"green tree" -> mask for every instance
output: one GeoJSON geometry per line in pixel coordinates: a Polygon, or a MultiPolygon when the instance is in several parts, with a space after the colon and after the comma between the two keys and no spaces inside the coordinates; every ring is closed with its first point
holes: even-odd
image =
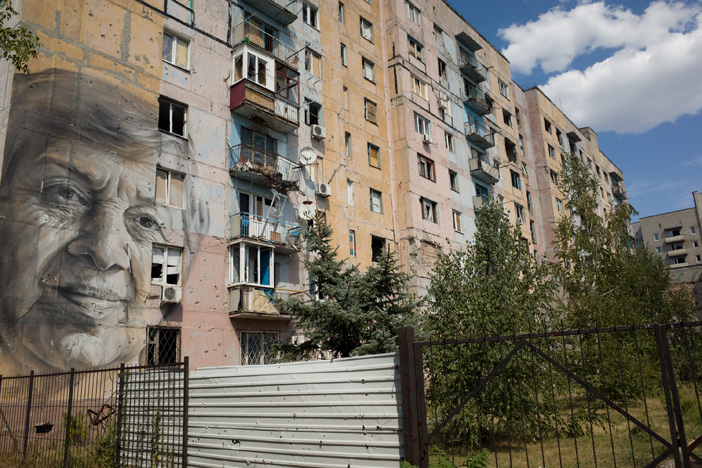
{"type": "Polygon", "coordinates": [[[37,56],[36,50],[39,45],[38,36],[33,32],[22,26],[11,27],[6,25],[12,17],[19,13],[12,6],[11,0],[0,0],[0,49],[3,59],[9,60],[16,69],[25,73],[29,73],[28,63],[29,59],[37,56]]]}
{"type": "Polygon", "coordinates": [[[626,202],[616,206],[603,216],[598,213],[598,196],[599,184],[587,167],[578,157],[567,157],[564,161],[559,179],[559,187],[565,197],[566,213],[557,221],[556,234],[556,244],[558,261],[554,266],[554,274],[563,290],[561,309],[562,316],[570,326],[607,326],[637,323],[668,323],[672,321],[690,319],[694,314],[694,304],[690,295],[682,291],[673,291],[669,271],[661,257],[646,247],[634,248],[628,229],[631,216],[637,212],[626,202]]]}
{"type": "Polygon", "coordinates": [[[290,313],[297,328],[303,331],[306,341],[299,345],[278,342],[273,351],[278,352],[287,360],[300,356],[307,357],[320,350],[330,351],[334,357],[347,357],[352,355],[373,354],[394,351],[397,347],[399,328],[414,323],[418,303],[408,291],[409,276],[399,271],[394,254],[386,252],[364,274],[354,265],[349,265],[338,257],[338,249],[331,246],[332,229],[319,216],[304,236],[309,258],[303,261],[310,275],[311,291],[307,298],[294,297],[279,301],[278,305],[290,313]]]}
{"type": "MultiPolygon", "coordinates": [[[[432,340],[437,341],[504,335],[541,330],[548,318],[554,291],[547,264],[537,265],[529,251],[518,228],[511,226],[502,205],[493,202],[478,213],[478,227],[474,242],[458,251],[440,252],[434,268],[428,293],[428,310],[426,328],[432,340]]],[[[531,437],[547,430],[547,422],[539,428],[538,405],[534,397],[534,384],[542,395],[546,392],[547,367],[535,365],[528,353],[521,352],[510,361],[498,377],[472,399],[471,404],[448,424],[443,434],[448,443],[450,437],[465,440],[477,447],[489,440],[489,431],[509,429],[511,433],[531,437]]],[[[510,350],[514,343],[502,341],[431,347],[425,359],[431,375],[440,377],[430,379],[427,395],[429,405],[428,414],[439,416],[436,425],[459,404],[461,400],[510,350]]]]}

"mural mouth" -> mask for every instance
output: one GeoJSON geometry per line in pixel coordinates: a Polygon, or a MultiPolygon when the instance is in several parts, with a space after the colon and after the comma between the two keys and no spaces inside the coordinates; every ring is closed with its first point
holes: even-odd
{"type": "Polygon", "coordinates": [[[108,290],[102,290],[91,287],[80,287],[76,288],[56,287],[55,289],[57,293],[68,301],[90,312],[90,315],[94,315],[99,310],[106,310],[118,308],[124,308],[125,304],[125,300],[121,297],[113,292],[108,290]]]}

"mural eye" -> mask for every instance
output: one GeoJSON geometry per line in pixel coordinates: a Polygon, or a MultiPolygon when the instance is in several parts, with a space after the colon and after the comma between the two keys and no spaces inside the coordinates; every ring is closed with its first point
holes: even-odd
{"type": "Polygon", "coordinates": [[[151,229],[158,227],[159,225],[157,221],[151,217],[142,215],[143,216],[139,216],[137,220],[140,226],[144,228],[151,229]]]}
{"type": "Polygon", "coordinates": [[[67,184],[56,184],[58,185],[49,186],[44,190],[45,199],[52,205],[58,208],[69,210],[83,210],[87,204],[85,200],[76,189],[67,184]]]}

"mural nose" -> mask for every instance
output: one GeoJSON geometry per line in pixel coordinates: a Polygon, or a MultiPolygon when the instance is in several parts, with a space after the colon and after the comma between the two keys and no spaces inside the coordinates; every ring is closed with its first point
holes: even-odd
{"type": "Polygon", "coordinates": [[[84,232],[68,246],[68,251],[73,255],[79,257],[90,264],[94,268],[100,271],[115,269],[126,270],[129,266],[129,255],[127,245],[130,239],[123,221],[122,216],[114,213],[103,213],[95,216],[85,227],[84,232]]]}

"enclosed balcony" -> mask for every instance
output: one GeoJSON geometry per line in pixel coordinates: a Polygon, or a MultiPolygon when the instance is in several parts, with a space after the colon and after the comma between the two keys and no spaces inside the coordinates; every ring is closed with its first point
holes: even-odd
{"type": "Polygon", "coordinates": [[[297,12],[300,8],[300,3],[296,0],[242,0],[243,2],[253,6],[260,11],[278,22],[286,26],[294,22],[297,17],[297,12]]]}
{"type": "Polygon", "coordinates": [[[482,90],[475,86],[464,81],[465,86],[464,91],[463,100],[466,105],[475,112],[481,115],[485,115],[489,113],[493,107],[490,99],[482,90]]]}
{"type": "Polygon", "coordinates": [[[305,292],[283,289],[266,287],[254,285],[238,285],[229,287],[229,317],[233,319],[279,320],[289,321],[291,317],[287,311],[280,308],[276,305],[275,301],[292,297],[300,297],[303,301],[306,296],[305,292]]]}
{"type": "Polygon", "coordinates": [[[469,161],[469,165],[472,176],[489,184],[496,184],[500,179],[499,169],[489,162],[486,161],[480,157],[472,157],[469,161]]]}
{"type": "MultiPolygon", "coordinates": [[[[235,56],[238,52],[238,49],[244,45],[250,45],[292,68],[297,69],[299,66],[299,59],[298,55],[299,49],[288,43],[281,41],[277,36],[277,32],[268,28],[266,30],[264,25],[254,17],[250,17],[233,28],[233,32],[232,43],[235,56]]],[[[266,3],[266,0],[259,0],[256,4],[266,3]]]]}
{"type": "Polygon", "coordinates": [[[479,63],[475,56],[462,50],[459,57],[459,64],[460,70],[463,74],[477,83],[481,83],[487,79],[486,69],[483,65],[479,63]]]}
{"type": "Polygon", "coordinates": [[[281,221],[277,218],[261,216],[255,214],[243,212],[240,212],[230,216],[230,231],[232,241],[253,240],[272,246],[278,251],[284,253],[296,252],[300,249],[301,235],[301,230],[299,225],[281,221]]]}
{"type": "Polygon", "coordinates": [[[626,193],[624,187],[621,185],[617,183],[612,186],[612,194],[617,198],[622,201],[627,199],[626,193]]]}
{"type": "Polygon", "coordinates": [[[230,87],[230,108],[233,113],[283,133],[290,133],[299,127],[299,105],[281,98],[270,90],[244,78],[230,87]]]}
{"type": "Polygon", "coordinates": [[[261,148],[246,144],[240,144],[229,149],[230,176],[269,186],[282,192],[297,189],[301,175],[302,166],[284,157],[261,148]]]}
{"type": "Polygon", "coordinates": [[[465,132],[467,139],[483,149],[487,149],[494,146],[494,133],[487,127],[483,125],[476,119],[470,116],[469,116],[467,121],[464,125],[465,132]]]}

